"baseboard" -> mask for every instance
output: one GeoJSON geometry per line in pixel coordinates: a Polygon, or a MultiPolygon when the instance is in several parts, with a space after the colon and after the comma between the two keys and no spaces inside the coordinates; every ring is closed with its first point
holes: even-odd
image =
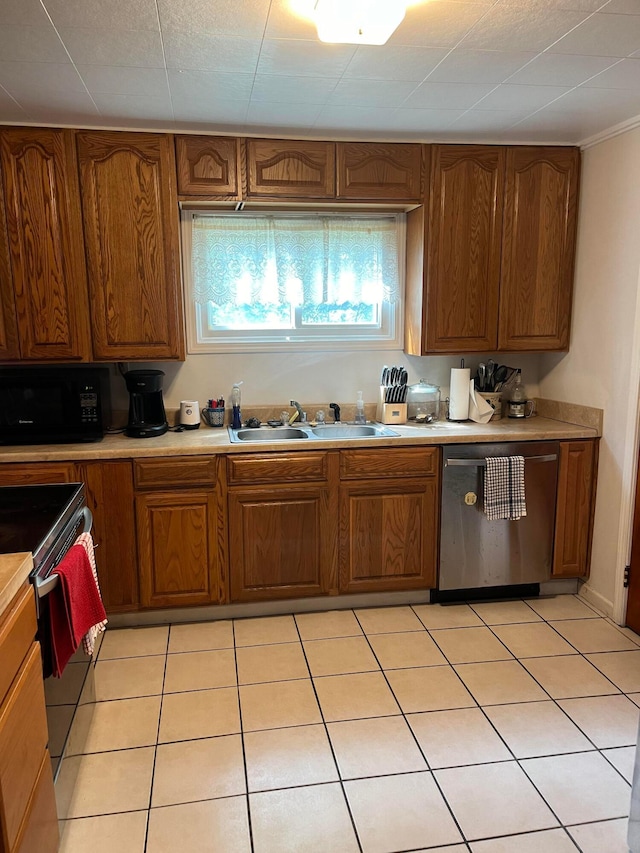
{"type": "Polygon", "coordinates": [[[585,598],[587,602],[588,602],[605,615],[612,619],[614,610],[613,606],[613,602],[607,599],[599,593],[592,589],[587,581],[582,586],[579,592],[580,596],[585,598]]]}
{"type": "Polygon", "coordinates": [[[579,590],[579,581],[576,579],[555,579],[553,580],[546,581],[540,584],[540,595],[571,594],[576,594],[579,590]]]}

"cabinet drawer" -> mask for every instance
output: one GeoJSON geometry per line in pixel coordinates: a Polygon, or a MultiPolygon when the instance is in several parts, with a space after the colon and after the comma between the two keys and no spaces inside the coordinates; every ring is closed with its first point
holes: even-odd
{"type": "Polygon", "coordinates": [[[56,463],[34,464],[11,463],[0,466],[0,486],[65,483],[77,481],[74,463],[56,463]]]}
{"type": "Polygon", "coordinates": [[[44,754],[39,774],[22,828],[20,838],[15,849],[17,853],[57,853],[59,844],[58,820],[53,779],[50,756],[47,749],[44,754]]]}
{"type": "Polygon", "coordinates": [[[232,457],[228,459],[228,474],[229,484],[248,484],[274,482],[292,482],[322,480],[326,480],[328,475],[328,454],[322,452],[310,453],[282,454],[260,454],[232,457]]]}
{"type": "Polygon", "coordinates": [[[34,640],[37,628],[34,595],[33,588],[29,584],[15,598],[0,624],[0,703],[4,699],[18,671],[34,640]]]}
{"type": "Polygon", "coordinates": [[[40,648],[37,643],[33,643],[25,663],[0,709],[0,801],[6,839],[11,849],[14,845],[35,787],[48,740],[40,648]]]}
{"type": "Polygon", "coordinates": [[[345,450],[340,452],[340,474],[342,479],[351,479],[408,476],[435,476],[437,472],[439,463],[439,449],[434,447],[421,448],[356,450],[345,450]]]}
{"type": "Polygon", "coordinates": [[[134,481],[137,489],[147,489],[161,487],[215,486],[217,474],[217,457],[206,457],[182,458],[179,459],[163,458],[138,460],[134,461],[134,481]]]}

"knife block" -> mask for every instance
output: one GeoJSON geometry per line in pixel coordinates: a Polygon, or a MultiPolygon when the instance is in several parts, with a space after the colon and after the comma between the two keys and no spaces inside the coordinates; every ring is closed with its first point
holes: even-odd
{"type": "Polygon", "coordinates": [[[407,403],[385,403],[385,396],[386,390],[385,386],[380,386],[379,398],[376,417],[379,422],[386,425],[393,424],[402,424],[406,423],[407,417],[407,403]]]}

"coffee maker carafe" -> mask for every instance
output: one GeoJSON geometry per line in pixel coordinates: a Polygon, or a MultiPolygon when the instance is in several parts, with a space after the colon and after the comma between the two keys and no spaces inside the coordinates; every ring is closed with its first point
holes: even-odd
{"type": "Polygon", "coordinates": [[[128,423],[125,432],[126,436],[141,438],[163,435],[168,429],[162,393],[162,379],[164,372],[160,370],[144,369],[142,370],[130,370],[124,374],[127,389],[130,395],[128,423]]]}

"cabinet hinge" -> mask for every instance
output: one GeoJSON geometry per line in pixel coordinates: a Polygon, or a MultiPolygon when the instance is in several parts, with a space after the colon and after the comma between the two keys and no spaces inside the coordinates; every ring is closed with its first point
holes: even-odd
{"type": "Polygon", "coordinates": [[[629,587],[630,579],[630,569],[631,569],[630,565],[627,565],[624,570],[624,581],[623,585],[625,589],[629,587]]]}

